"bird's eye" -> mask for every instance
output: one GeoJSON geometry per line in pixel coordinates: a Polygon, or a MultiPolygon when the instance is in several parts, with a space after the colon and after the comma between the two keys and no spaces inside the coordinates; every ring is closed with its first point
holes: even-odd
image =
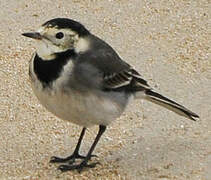
{"type": "Polygon", "coordinates": [[[56,35],[57,40],[58,39],[62,39],[64,36],[65,35],[61,32],[58,32],[56,35]]]}

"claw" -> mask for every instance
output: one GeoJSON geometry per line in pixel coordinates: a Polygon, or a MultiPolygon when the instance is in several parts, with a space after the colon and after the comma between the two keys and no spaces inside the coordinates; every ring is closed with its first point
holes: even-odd
{"type": "Polygon", "coordinates": [[[75,169],[74,166],[65,165],[61,165],[57,168],[63,172],[75,169]]]}
{"type": "Polygon", "coordinates": [[[61,158],[54,156],[52,156],[50,160],[50,163],[57,163],[66,162],[72,159],[74,159],[74,160],[76,159],[72,156],[70,156],[66,158],[61,158]]]}
{"type": "Polygon", "coordinates": [[[99,163],[97,162],[95,163],[87,164],[83,166],[80,164],[78,169],[77,167],[78,174],[79,173],[81,173],[84,169],[85,168],[92,168],[97,167],[95,166],[99,163]]]}
{"type": "Polygon", "coordinates": [[[54,163],[61,162],[61,158],[55,157],[57,156],[52,156],[50,160],[50,163],[54,163]]]}

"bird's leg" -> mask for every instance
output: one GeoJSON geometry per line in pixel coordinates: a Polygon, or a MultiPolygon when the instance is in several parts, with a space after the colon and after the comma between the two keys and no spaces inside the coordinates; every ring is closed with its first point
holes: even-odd
{"type": "Polygon", "coordinates": [[[88,162],[91,158],[92,157],[92,153],[94,150],[100,138],[105,131],[106,130],[106,126],[101,125],[100,124],[98,133],[86,157],[85,156],[85,160],[84,158],[81,163],[76,165],[61,165],[60,164],[59,169],[64,172],[65,171],[76,170],[74,169],[78,170],[79,174],[84,168],[91,168],[95,167],[98,163],[94,163],[88,164],[88,162]]]}
{"type": "Polygon", "coordinates": [[[51,157],[50,163],[58,163],[70,161],[69,163],[71,164],[75,162],[75,159],[85,159],[85,156],[81,156],[79,153],[79,151],[81,144],[83,138],[85,133],[86,128],[83,128],[79,138],[78,142],[74,151],[73,154],[65,158],[56,157],[56,156],[51,157]]]}

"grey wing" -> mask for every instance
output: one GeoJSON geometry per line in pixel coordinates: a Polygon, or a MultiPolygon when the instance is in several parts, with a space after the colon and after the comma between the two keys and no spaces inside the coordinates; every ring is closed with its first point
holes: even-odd
{"type": "Polygon", "coordinates": [[[75,67],[82,68],[78,73],[79,76],[83,76],[84,82],[87,85],[100,88],[104,90],[112,90],[116,91],[121,90],[125,90],[138,91],[146,89],[151,89],[147,83],[136,70],[133,69],[130,65],[123,61],[113,49],[106,43],[98,38],[93,36],[95,47],[90,51],[80,55],[80,57],[77,62],[79,64],[75,67]]]}
{"type": "Polygon", "coordinates": [[[133,91],[138,91],[142,90],[151,89],[146,80],[143,79],[139,73],[128,64],[121,59],[116,53],[111,51],[106,51],[108,52],[103,52],[99,58],[96,55],[96,58],[92,59],[93,65],[94,66],[98,69],[101,76],[101,85],[102,89],[107,90],[120,91],[124,90],[133,91]]]}

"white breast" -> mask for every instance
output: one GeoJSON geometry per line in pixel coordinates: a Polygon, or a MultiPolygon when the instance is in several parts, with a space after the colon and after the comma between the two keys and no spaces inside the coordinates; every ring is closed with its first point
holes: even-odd
{"type": "MultiPolygon", "coordinates": [[[[97,95],[94,93],[83,92],[83,93],[70,88],[64,88],[65,84],[67,83],[67,79],[64,73],[71,73],[65,70],[61,77],[56,80],[53,84],[52,88],[45,88],[44,90],[41,84],[32,70],[33,69],[33,65],[32,61],[30,66],[31,72],[32,88],[35,94],[41,103],[46,109],[54,114],[60,118],[74,123],[82,126],[87,127],[93,125],[107,125],[121,115],[124,109],[120,104],[110,98],[102,98],[107,96],[101,93],[97,93],[97,95]]],[[[71,71],[71,65],[72,67],[71,61],[64,67],[71,71]]]]}

